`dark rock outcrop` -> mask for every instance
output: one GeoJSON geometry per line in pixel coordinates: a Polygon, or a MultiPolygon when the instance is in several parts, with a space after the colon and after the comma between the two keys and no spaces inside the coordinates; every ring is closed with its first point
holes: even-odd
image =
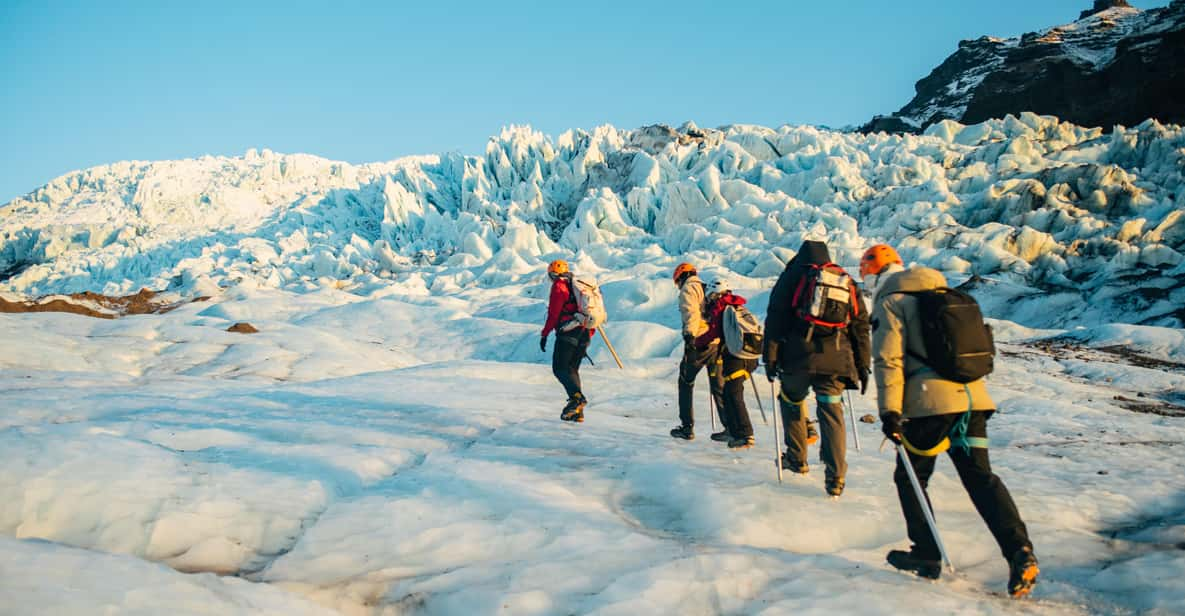
{"type": "Polygon", "coordinates": [[[226,331],[236,333],[250,334],[259,332],[259,330],[249,323],[245,322],[237,322],[228,328],[226,331]]]}
{"type": "Polygon", "coordinates": [[[1145,11],[1132,7],[1124,0],[1096,0],[1077,22],[1009,39],[986,37],[959,43],[959,49],[916,85],[917,96],[892,116],[878,116],[861,128],[865,131],[917,132],[943,119],[954,119],[967,125],[1026,111],[1055,116],[1080,125],[1109,128],[1115,124],[1134,125],[1151,118],[1170,123],[1185,123],[1185,0],[1175,0],[1167,7],[1145,11]]]}
{"type": "Polygon", "coordinates": [[[1112,8],[1132,8],[1130,4],[1125,0],[1095,0],[1092,8],[1081,12],[1079,16],[1079,20],[1083,19],[1112,8]]]}

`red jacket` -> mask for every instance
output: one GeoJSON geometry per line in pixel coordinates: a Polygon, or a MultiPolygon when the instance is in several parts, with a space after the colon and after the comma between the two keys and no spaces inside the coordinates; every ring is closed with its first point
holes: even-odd
{"type": "Polygon", "coordinates": [[[696,339],[696,345],[701,348],[707,347],[712,342],[722,336],[723,312],[729,306],[740,306],[746,304],[746,298],[726,292],[709,303],[705,310],[705,315],[709,328],[707,332],[696,339]]]}
{"type": "Polygon", "coordinates": [[[572,282],[570,276],[562,276],[553,282],[550,293],[547,319],[541,333],[542,336],[547,336],[559,326],[570,320],[579,309],[571,286],[572,282]]]}

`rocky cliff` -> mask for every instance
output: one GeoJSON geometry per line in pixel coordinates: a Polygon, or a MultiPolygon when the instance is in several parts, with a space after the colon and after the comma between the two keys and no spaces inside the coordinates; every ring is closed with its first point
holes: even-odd
{"type": "Polygon", "coordinates": [[[1164,8],[1142,11],[1121,0],[1096,0],[1092,8],[1083,12],[1076,22],[1008,39],[987,37],[961,42],[957,51],[916,84],[916,97],[891,117],[878,116],[862,128],[866,133],[883,130],[915,132],[946,118],[969,124],[1026,111],[1055,116],[1080,125],[1106,127],[1137,124],[1149,118],[1172,123],[1185,123],[1185,0],[1175,0],[1164,8]]]}

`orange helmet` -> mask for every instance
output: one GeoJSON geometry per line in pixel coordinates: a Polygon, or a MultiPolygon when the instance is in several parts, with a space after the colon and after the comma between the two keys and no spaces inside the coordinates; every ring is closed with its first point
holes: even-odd
{"type": "Polygon", "coordinates": [[[555,277],[569,273],[569,266],[567,262],[563,260],[553,260],[548,267],[548,275],[551,277],[555,277]]]}
{"type": "Polygon", "coordinates": [[[886,244],[878,244],[869,248],[864,254],[860,262],[860,267],[859,271],[862,279],[872,275],[880,274],[885,267],[890,264],[896,264],[903,265],[903,262],[898,253],[890,246],[886,244]]]}
{"type": "Polygon", "coordinates": [[[676,266],[673,273],[673,279],[676,285],[678,285],[685,274],[693,274],[697,273],[696,267],[689,263],[683,262],[676,266]]]}

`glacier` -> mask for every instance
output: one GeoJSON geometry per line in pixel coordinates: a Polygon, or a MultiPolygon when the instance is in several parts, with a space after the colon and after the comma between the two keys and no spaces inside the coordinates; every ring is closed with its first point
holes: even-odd
{"type": "Polygon", "coordinates": [[[366,294],[392,281],[417,283],[434,292],[514,282],[536,274],[539,261],[565,255],[589,273],[611,272],[641,260],[665,267],[687,257],[746,278],[773,277],[805,237],[826,239],[841,265],[853,266],[866,245],[891,242],[907,261],[935,267],[957,282],[994,288],[991,315],[1038,327],[1062,327],[1084,318],[1179,327],[1185,320],[1185,135],[1180,127],[1149,122],[1104,133],[1028,113],[968,126],[944,120],[921,136],[838,132],[805,126],[647,127],[629,132],[608,126],[549,137],[526,127],[510,127],[489,141],[483,157],[423,156],[358,166],[311,157],[250,150],[244,157],[113,164],[68,174],[0,209],[0,292],[38,296],[91,290],[114,295],[149,289],[208,295],[245,279],[268,287],[304,292],[329,286],[366,294]]]}
{"type": "MultiPolygon", "coordinates": [[[[485,156],[421,156],[362,166],[261,150],[234,158],[119,163],[69,174],[0,208],[0,294],[15,299],[91,291],[119,294],[154,288],[179,307],[167,313],[102,320],[63,313],[0,314],[0,614],[349,614],[762,613],[1168,614],[1185,612],[1185,505],[1179,451],[1185,444],[1185,338],[1181,327],[1185,141],[1180,127],[1151,123],[1105,132],[1028,114],[972,126],[941,122],[920,136],[864,135],[806,127],[603,127],[551,137],[521,126],[491,138],[485,156]],[[850,451],[845,497],[831,502],[817,474],[776,482],[773,437],[748,390],[758,446],[745,452],[667,437],[677,418],[675,382],[681,342],[673,266],[690,259],[707,279],[726,275],[762,318],[772,282],[804,238],[824,238],[850,270],[867,244],[890,240],[908,261],[935,266],[975,293],[990,315],[1001,354],[988,384],[1000,408],[990,423],[994,468],[1009,485],[1042,560],[1042,580],[1030,602],[1001,598],[1008,570],[948,462],[940,461],[930,487],[939,525],[959,573],[930,584],[887,568],[883,554],[907,541],[892,482],[893,453],[877,450],[878,425],[858,423],[863,451],[850,451]],[[544,264],[558,256],[602,283],[621,370],[598,340],[582,373],[590,403],[579,427],[557,419],[564,398],[537,343],[548,291],[544,264]],[[256,326],[254,335],[226,331],[240,321],[256,326]]],[[[855,395],[855,414],[876,413],[874,397],[855,395]]]]}

